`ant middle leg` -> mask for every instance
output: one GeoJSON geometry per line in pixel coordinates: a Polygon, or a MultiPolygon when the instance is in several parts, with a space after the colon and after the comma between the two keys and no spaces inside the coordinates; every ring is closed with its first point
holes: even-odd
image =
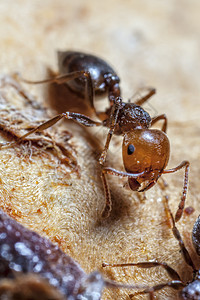
{"type": "Polygon", "coordinates": [[[190,163],[187,161],[183,161],[176,167],[171,169],[165,170],[163,170],[162,174],[173,173],[183,168],[185,168],[184,182],[183,187],[182,195],[177,211],[175,215],[175,222],[178,222],[182,216],[185,205],[186,196],[188,187],[188,181],[189,167],[190,163]]]}

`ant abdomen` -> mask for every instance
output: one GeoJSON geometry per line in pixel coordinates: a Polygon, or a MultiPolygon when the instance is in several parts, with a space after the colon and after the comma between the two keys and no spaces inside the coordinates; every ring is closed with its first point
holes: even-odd
{"type": "MultiPolygon", "coordinates": [[[[119,85],[120,80],[118,76],[111,66],[102,59],[93,55],[80,52],[68,51],[62,52],[58,51],[58,57],[59,73],[64,75],[64,74],[82,71],[89,73],[91,77],[94,91],[95,95],[103,96],[109,92],[110,87],[112,82],[117,87],[119,93],[119,88],[118,83],[119,85]]],[[[84,96],[85,94],[86,77],[82,76],[66,83],[70,88],[71,90],[84,96]]]]}

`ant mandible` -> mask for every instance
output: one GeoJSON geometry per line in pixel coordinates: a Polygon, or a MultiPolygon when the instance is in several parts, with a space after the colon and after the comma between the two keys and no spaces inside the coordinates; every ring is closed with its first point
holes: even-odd
{"type": "MultiPolygon", "coordinates": [[[[177,172],[180,168],[185,168],[184,182],[182,195],[176,215],[175,220],[178,221],[182,214],[186,197],[188,183],[189,161],[184,161],[174,168],[170,169],[165,169],[169,160],[170,146],[166,133],[167,125],[167,118],[164,113],[152,118],[141,106],[155,93],[155,89],[149,89],[148,94],[133,103],[126,103],[122,101],[119,84],[120,80],[115,71],[103,60],[98,57],[80,52],[68,51],[66,52],[58,52],[59,70],[60,75],[53,78],[39,81],[31,81],[20,78],[23,81],[31,84],[54,83],[61,84],[66,83],[71,90],[82,97],[85,95],[90,106],[96,115],[102,122],[96,121],[82,114],[71,112],[65,112],[58,115],[30,131],[18,139],[17,142],[21,141],[29,135],[46,129],[53,125],[63,118],[71,119],[86,127],[99,126],[104,126],[109,128],[104,148],[99,159],[99,163],[101,167],[101,175],[104,188],[106,201],[104,209],[102,213],[102,217],[108,217],[112,208],[111,197],[107,181],[106,174],[116,175],[122,177],[127,177],[130,188],[134,191],[142,192],[152,188],[162,174],[177,172]],[[122,153],[125,172],[104,166],[110,142],[113,134],[124,136],[122,148],[122,153]],[[105,96],[107,94],[110,106],[105,112],[97,112],[94,105],[94,96],[105,96]],[[149,128],[159,120],[163,121],[162,129],[160,130],[149,128]]],[[[4,145],[13,144],[12,142],[2,144],[4,145]]]]}
{"type": "MultiPolygon", "coordinates": [[[[102,266],[105,267],[120,267],[135,266],[141,268],[151,268],[155,267],[160,266],[168,273],[172,280],[167,282],[158,284],[147,288],[142,291],[136,292],[136,294],[149,294],[149,299],[152,300],[154,299],[154,292],[162,289],[166,287],[172,288],[176,290],[180,290],[179,293],[179,299],[187,300],[191,299],[196,300],[200,300],[200,268],[199,270],[196,268],[192,258],[189,253],[183,241],[180,233],[178,229],[175,224],[175,220],[170,209],[168,205],[168,197],[166,197],[165,206],[167,214],[169,220],[172,225],[172,230],[174,237],[178,240],[181,252],[184,259],[187,265],[191,267],[193,271],[193,275],[192,280],[186,283],[182,281],[177,271],[164,262],[154,261],[143,262],[120,264],[113,264],[103,263],[102,266]]],[[[197,254],[200,255],[200,215],[196,221],[193,228],[192,234],[192,238],[193,244],[197,254]]],[[[132,295],[129,296],[132,298],[132,295]]]]}

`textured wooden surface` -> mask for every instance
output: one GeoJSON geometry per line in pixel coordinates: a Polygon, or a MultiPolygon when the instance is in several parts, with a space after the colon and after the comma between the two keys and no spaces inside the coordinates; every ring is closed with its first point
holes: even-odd
{"type": "MultiPolygon", "coordinates": [[[[142,86],[154,86],[158,92],[145,107],[152,115],[166,113],[169,121],[168,135],[171,143],[171,155],[168,167],[174,167],[187,158],[191,163],[189,192],[186,205],[194,207],[195,211],[191,216],[184,215],[178,225],[190,253],[195,257],[190,238],[192,228],[200,209],[199,182],[200,157],[199,142],[200,129],[199,120],[200,105],[199,64],[200,60],[199,19],[200,2],[195,0],[187,1],[121,1],[117,0],[87,1],[66,1],[62,0],[26,1],[14,1],[0,2],[0,50],[0,63],[1,73],[8,74],[18,71],[26,78],[37,80],[46,76],[48,67],[57,71],[56,50],[73,49],[93,53],[109,61],[119,74],[124,99],[128,99],[142,86]]],[[[14,148],[1,150],[0,169],[1,188],[0,193],[0,206],[24,225],[50,238],[53,242],[57,242],[63,250],[77,260],[87,273],[98,268],[106,277],[122,282],[136,282],[150,285],[169,280],[167,274],[160,268],[145,271],[137,268],[109,269],[102,270],[101,266],[102,262],[134,262],[155,259],[166,262],[176,269],[185,280],[191,279],[191,269],[185,265],[179,251],[178,243],[173,237],[167,220],[162,199],[163,195],[168,194],[170,198],[169,204],[174,214],[178,205],[182,189],[183,171],[164,176],[169,185],[163,193],[158,184],[146,193],[146,201],[140,195],[123,188],[124,180],[112,177],[109,178],[113,203],[112,215],[106,220],[100,223],[100,216],[104,203],[104,197],[98,164],[98,156],[103,145],[102,138],[107,131],[87,130],[71,123],[64,122],[51,131],[55,134],[55,130],[68,130],[73,136],[69,141],[75,150],[80,173],[80,177],[68,166],[61,164],[59,158],[50,152],[32,150],[31,144],[18,145],[14,148]]],[[[50,114],[67,109],[67,104],[60,104],[58,96],[54,93],[54,103],[46,92],[46,87],[24,86],[27,91],[35,96],[38,101],[54,109],[50,114]]],[[[123,171],[121,157],[121,138],[115,138],[108,157],[107,164],[123,171]]],[[[1,89],[5,99],[29,118],[24,100],[8,87],[1,89]]],[[[103,299],[130,299],[129,295],[134,292],[125,290],[105,290],[103,299]]],[[[156,294],[161,299],[176,299],[176,292],[168,288],[156,294]]],[[[47,118],[36,111],[34,122],[47,118]]],[[[2,133],[2,140],[13,138],[2,133]]],[[[135,299],[146,299],[146,296],[135,296],[135,299]]],[[[7,122],[10,115],[8,109],[7,122]]]]}

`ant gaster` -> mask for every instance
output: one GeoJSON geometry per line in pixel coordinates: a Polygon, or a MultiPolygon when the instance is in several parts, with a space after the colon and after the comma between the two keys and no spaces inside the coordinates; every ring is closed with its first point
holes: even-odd
{"type": "MultiPolygon", "coordinates": [[[[154,261],[143,262],[120,264],[113,264],[103,263],[102,266],[105,267],[120,267],[135,266],[141,268],[151,268],[155,267],[160,266],[168,273],[172,280],[167,282],[158,284],[147,288],[142,291],[137,292],[133,295],[143,294],[149,294],[149,297],[151,300],[154,299],[154,292],[162,289],[166,287],[172,288],[176,290],[180,290],[179,293],[179,299],[188,300],[200,300],[200,270],[197,269],[183,241],[180,233],[175,224],[175,220],[168,205],[168,201],[167,196],[165,204],[167,215],[169,220],[172,225],[172,230],[174,237],[178,240],[181,252],[185,262],[192,268],[193,272],[192,280],[186,283],[182,281],[177,271],[164,262],[154,261]]],[[[200,215],[196,221],[193,228],[192,235],[193,244],[197,254],[200,255],[200,215]]],[[[129,296],[132,299],[133,294],[129,296]]]]}
{"type": "Polygon", "coordinates": [[[185,169],[185,175],[182,195],[175,218],[177,222],[182,214],[185,202],[188,182],[189,162],[184,161],[174,168],[170,169],[165,169],[169,159],[170,148],[169,141],[166,134],[167,124],[167,118],[164,113],[152,118],[141,106],[155,93],[155,89],[149,89],[148,94],[133,103],[126,103],[122,101],[119,84],[120,80],[115,71],[103,60],[98,57],[80,52],[68,51],[66,52],[58,52],[59,68],[60,75],[50,79],[35,82],[22,79],[21,80],[27,83],[34,84],[48,83],[67,84],[72,91],[82,97],[85,95],[89,104],[101,122],[95,121],[83,114],[71,112],[65,112],[58,115],[25,134],[17,142],[21,141],[29,135],[46,129],[58,122],[61,118],[71,119],[86,127],[99,126],[104,126],[109,128],[104,148],[99,159],[101,170],[102,181],[104,186],[106,202],[102,215],[104,217],[108,217],[112,208],[111,197],[107,181],[106,174],[109,174],[128,178],[129,185],[132,190],[141,192],[150,189],[157,181],[162,174],[171,173],[175,172],[184,167],[185,169]],[[104,166],[110,142],[113,134],[124,136],[122,151],[125,172],[104,166]],[[94,96],[104,96],[108,95],[110,107],[103,112],[96,111],[94,104],[94,96]],[[161,119],[163,123],[161,131],[149,128],[161,119]]]}

